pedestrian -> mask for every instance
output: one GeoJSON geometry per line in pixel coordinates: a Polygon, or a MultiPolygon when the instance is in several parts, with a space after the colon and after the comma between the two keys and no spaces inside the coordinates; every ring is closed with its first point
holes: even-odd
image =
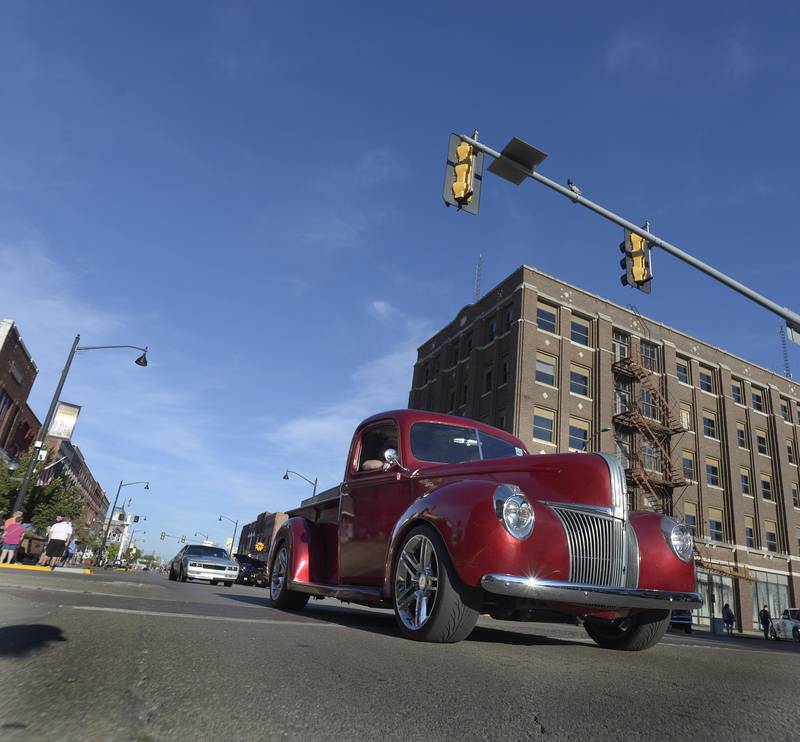
{"type": "Polygon", "coordinates": [[[764,638],[769,640],[769,631],[771,623],[771,617],[767,605],[764,605],[762,610],[758,613],[759,622],[761,626],[764,633],[764,638]]]}
{"type": "Polygon", "coordinates": [[[15,523],[18,517],[21,524],[23,517],[23,512],[18,510],[12,514],[9,518],[5,520],[4,525],[4,529],[11,525],[15,523]]]}
{"type": "Polygon", "coordinates": [[[50,568],[55,568],[57,562],[61,559],[67,544],[71,538],[72,532],[72,525],[62,513],[56,516],[56,520],[47,530],[47,535],[48,539],[46,549],[42,554],[38,563],[41,566],[45,566],[49,563],[50,568]]]}
{"type": "Polygon", "coordinates": [[[730,607],[729,603],[725,603],[723,608],[722,615],[723,620],[725,625],[727,635],[732,636],[735,620],[735,615],[730,607]]]}
{"type": "Polygon", "coordinates": [[[6,522],[3,544],[0,553],[0,563],[14,563],[19,545],[25,532],[25,527],[21,524],[22,519],[22,515],[15,515],[12,523],[6,522]]]}
{"type": "Polygon", "coordinates": [[[60,561],[60,565],[64,566],[72,562],[72,558],[76,550],[77,546],[77,540],[73,537],[68,541],[63,555],[60,561]]]}

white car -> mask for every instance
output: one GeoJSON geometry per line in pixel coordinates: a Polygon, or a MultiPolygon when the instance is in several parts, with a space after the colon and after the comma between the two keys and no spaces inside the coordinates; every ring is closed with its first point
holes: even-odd
{"type": "Polygon", "coordinates": [[[795,641],[800,643],[800,609],[796,608],[790,608],[783,611],[781,618],[773,619],[770,633],[770,637],[774,639],[786,639],[795,641]]]}
{"type": "Polygon", "coordinates": [[[169,580],[185,582],[189,579],[206,580],[215,585],[222,581],[229,588],[237,578],[239,571],[239,564],[230,557],[224,548],[194,544],[183,547],[173,559],[169,567],[169,580]]]}

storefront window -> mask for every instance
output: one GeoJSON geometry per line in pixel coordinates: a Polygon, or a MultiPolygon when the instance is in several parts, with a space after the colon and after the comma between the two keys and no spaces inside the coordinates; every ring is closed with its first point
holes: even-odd
{"type": "Polygon", "coordinates": [[[695,623],[701,626],[710,626],[710,617],[721,618],[723,606],[727,603],[735,610],[735,598],[733,577],[699,569],[697,573],[697,585],[704,602],[702,607],[693,612],[695,623]]]}
{"type": "Polygon", "coordinates": [[[790,606],[789,597],[788,576],[764,572],[750,569],[750,574],[756,580],[752,585],[752,594],[753,598],[752,609],[752,629],[761,630],[758,620],[758,614],[762,607],[766,604],[773,619],[781,616],[782,612],[790,606]]]}

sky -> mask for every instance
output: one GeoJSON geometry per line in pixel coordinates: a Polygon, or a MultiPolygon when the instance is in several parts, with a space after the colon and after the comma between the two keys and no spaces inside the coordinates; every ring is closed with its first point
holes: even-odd
{"type": "MultiPolygon", "coordinates": [[[[312,490],[301,478],[281,479],[287,467],[327,487],[339,483],[353,426],[371,413],[406,406],[417,347],[472,300],[475,261],[482,253],[484,290],[524,263],[777,371],[783,368],[778,318],[660,251],[655,252],[653,291],[649,296],[619,284],[621,229],[530,180],[518,187],[487,174],[478,217],[443,207],[442,184],[449,133],[480,131],[480,139],[498,150],[514,135],[549,153],[539,171],[560,183],[572,178],[588,197],[624,215],[793,310],[798,311],[798,246],[800,74],[800,6],[791,2],[624,3],[450,3],[84,2],[76,4],[6,0],[0,6],[0,316],[14,319],[40,370],[29,403],[42,419],[75,333],[83,343],[149,345],[149,367],[135,366],[135,351],[92,351],[77,356],[61,399],[84,407],[73,438],[112,501],[119,481],[151,480],[150,490],[124,488],[131,511],[148,517],[142,546],[170,556],[178,542],[160,542],[157,534],[206,534],[222,544],[233,528],[220,514],[247,523],[260,512],[289,509],[312,490]]],[[[790,364],[800,376],[800,348],[790,346],[790,364]]]]}

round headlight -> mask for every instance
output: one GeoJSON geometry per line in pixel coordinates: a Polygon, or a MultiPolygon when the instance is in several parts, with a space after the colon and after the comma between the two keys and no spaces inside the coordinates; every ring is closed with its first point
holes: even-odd
{"type": "Polygon", "coordinates": [[[530,536],[533,529],[535,519],[534,512],[528,500],[519,488],[514,485],[503,484],[496,488],[494,495],[495,512],[506,530],[517,539],[523,540],[530,536]]]}
{"type": "Polygon", "coordinates": [[[665,517],[662,521],[662,526],[666,540],[667,540],[676,556],[683,561],[688,563],[693,557],[694,548],[693,537],[690,530],[685,526],[665,517]]]}

